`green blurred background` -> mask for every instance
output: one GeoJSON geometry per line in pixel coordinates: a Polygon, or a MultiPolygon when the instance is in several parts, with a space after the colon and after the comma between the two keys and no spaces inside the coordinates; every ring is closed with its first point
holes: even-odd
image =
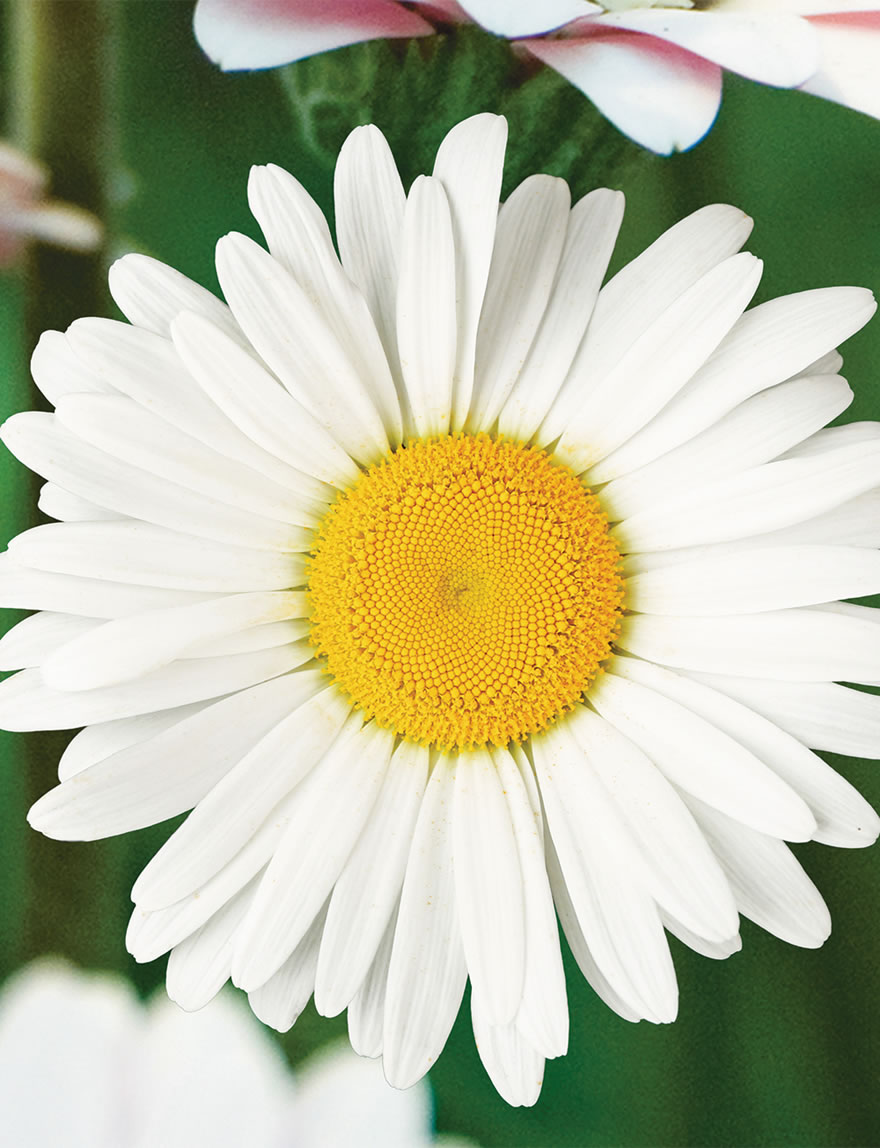
{"type": "MultiPolygon", "coordinates": [[[[584,98],[548,72],[534,72],[486,35],[472,31],[453,42],[358,46],[276,72],[222,75],[203,58],[191,34],[191,0],[5,0],[0,7],[6,58],[0,94],[7,134],[52,166],[54,193],[97,210],[108,224],[107,250],[96,259],[39,249],[19,271],[0,273],[1,416],[36,404],[26,364],[39,332],[86,314],[115,314],[104,286],[107,262],[128,249],[152,253],[216,290],[212,259],[215,239],[232,228],[256,234],[245,203],[248,166],[273,161],[292,170],[331,214],[332,166],[338,146],[356,123],[376,121],[391,139],[406,181],[427,168],[445,130],[464,115],[481,110],[505,111],[512,123],[506,186],[537,169],[567,177],[577,197],[603,181],[626,191],[628,212],[614,266],[628,259],[676,219],[708,201],[732,201],[757,218],[750,249],[767,261],[759,299],[822,285],[854,283],[880,288],[880,122],[795,92],[777,92],[728,77],[719,121],[707,140],[690,153],[664,160],[641,152],[601,122],[584,98]]],[[[830,903],[834,934],[820,952],[792,949],[744,921],[744,951],[724,963],[701,959],[672,940],[681,989],[681,1017],[674,1026],[628,1025],[597,1001],[569,960],[572,1036],[568,1057],[548,1063],[543,1094],[533,1110],[508,1109],[485,1077],[473,1045],[466,1006],[432,1078],[439,1130],[465,1133],[484,1145],[873,1145],[880,1142],[880,971],[880,851],[848,852],[810,845],[796,851],[830,903]]],[[[60,952],[88,966],[122,970],[146,993],[162,982],[165,960],[136,967],[123,949],[130,885],[171,828],[167,825],[98,844],[57,844],[29,831],[24,820],[28,805],[52,785],[66,735],[0,736],[0,980],[40,952],[60,952]]],[[[880,320],[845,346],[845,373],[857,393],[847,419],[880,416],[880,320]]],[[[0,462],[0,542],[36,522],[35,481],[4,452],[0,462]]],[[[344,1018],[324,1021],[310,1009],[280,1042],[294,1063],[344,1028],[344,1018]]],[[[880,778],[875,762],[831,761],[878,806],[880,778]]]]}

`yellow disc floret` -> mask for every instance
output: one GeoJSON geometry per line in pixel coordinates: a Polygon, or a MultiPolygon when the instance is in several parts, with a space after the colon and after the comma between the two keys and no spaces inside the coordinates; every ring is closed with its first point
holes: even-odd
{"type": "Polygon", "coordinates": [[[328,512],[319,529],[309,571],[311,639],[330,674],[368,718],[410,740],[445,748],[508,744],[539,730],[576,704],[609,654],[621,612],[623,591],[618,553],[597,500],[568,469],[552,463],[543,451],[480,434],[413,441],[364,473],[328,512]]]}

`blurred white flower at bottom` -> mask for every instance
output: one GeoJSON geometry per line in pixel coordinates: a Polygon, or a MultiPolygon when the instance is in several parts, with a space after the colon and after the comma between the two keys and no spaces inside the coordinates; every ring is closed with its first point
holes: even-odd
{"type": "MultiPolygon", "coordinates": [[[[369,1148],[416,1148],[433,1143],[431,1091],[424,1081],[403,1092],[386,1085],[379,1063],[356,1056],[344,1041],[322,1049],[292,1074],[279,1049],[233,994],[222,994],[198,1013],[186,1014],[161,995],[143,1005],[124,979],[110,974],[82,972],[57,959],[42,959],[14,974],[0,992],[0,1102],[5,1144],[19,1148],[220,1148],[369,1148]]],[[[464,1143],[441,1137],[444,1148],[464,1143]]]]}

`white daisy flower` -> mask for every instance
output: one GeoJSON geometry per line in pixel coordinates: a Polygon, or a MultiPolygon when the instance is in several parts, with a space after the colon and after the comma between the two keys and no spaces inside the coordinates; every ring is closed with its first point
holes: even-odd
{"type": "MultiPolygon", "coordinates": [[[[18,971],[0,991],[0,1106],[5,1144],[19,1148],[236,1148],[246,1144],[259,1148],[370,1148],[426,1148],[433,1143],[430,1089],[425,1081],[405,1093],[388,1088],[377,1067],[353,1055],[343,1044],[328,1045],[291,1074],[280,1051],[231,994],[222,994],[199,1014],[187,1015],[162,997],[143,1005],[126,982],[113,975],[81,972],[57,959],[42,959],[18,971]]],[[[436,1141],[452,1148],[452,1139],[436,1141]]]]}
{"type": "Polygon", "coordinates": [[[46,479],[39,506],[58,521],[18,535],[1,561],[0,603],[39,611],[0,642],[1,667],[22,671],[0,685],[0,726],[18,730],[83,727],[60,761],[60,784],[31,809],[31,824],[57,839],[99,839],[192,811],[136,881],[128,948],[142,962],[169,951],[168,992],[186,1008],[200,1008],[231,975],[266,1024],[288,1029],[313,993],[321,1014],[348,1012],[353,1047],[383,1060],[390,1083],[410,1086],[440,1055],[470,977],[478,1051],[501,1094],[514,1105],[536,1101],[546,1059],[566,1051],[568,1017],[554,903],[579,966],[602,998],[628,1020],[672,1021],[678,994],[664,929],[713,958],[736,950],[739,912],[796,945],[820,945],[830,929],[825,905],[783,841],[859,846],[874,840],[879,821],[861,797],[807,747],[880,757],[880,698],[836,683],[880,682],[876,612],[834,600],[880,592],[880,427],[872,422],[822,430],[852,399],[835,349],[874,313],[870,292],[850,287],[808,291],[745,310],[759,282],[761,261],[741,252],[751,221],[732,206],[709,206],[684,219],[602,287],[624,208],[620,193],[596,190],[573,206],[563,180],[532,175],[499,207],[506,122],[484,114],[457,125],[440,146],[434,170],[405,193],[383,136],[359,127],[341,150],[335,180],[338,259],[323,215],[296,179],[274,166],[253,169],[248,196],[270,251],[237,233],[219,240],[216,268],[228,305],[155,260],[129,255],[111,269],[112,292],[131,324],[87,318],[41,338],[33,374],[56,412],[14,415],[1,431],[8,448],[46,479]]]}
{"type": "Polygon", "coordinates": [[[609,0],[422,0],[405,6],[402,0],[291,0],[198,0],[194,17],[194,32],[205,53],[225,70],[274,67],[335,48],[377,38],[424,36],[448,22],[474,22],[553,68],[582,91],[617,128],[643,146],[664,155],[693,146],[709,131],[719,111],[723,70],[772,86],[805,90],[880,119],[880,88],[876,66],[880,53],[880,4],[875,0],[609,0]]]}

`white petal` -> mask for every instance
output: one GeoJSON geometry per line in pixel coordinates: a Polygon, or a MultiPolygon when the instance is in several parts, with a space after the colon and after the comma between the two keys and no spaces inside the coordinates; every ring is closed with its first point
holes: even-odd
{"type": "Polygon", "coordinates": [[[772,462],[700,485],[658,507],[638,512],[614,527],[611,533],[623,551],[649,551],[720,542],[762,534],[808,520],[880,485],[880,443],[871,442],[842,447],[815,458],[795,459],[772,462]]]}
{"type": "Polygon", "coordinates": [[[85,443],[62,426],[55,416],[41,412],[27,412],[13,416],[3,425],[0,436],[9,449],[28,467],[76,494],[125,515],[178,531],[185,531],[218,541],[253,546],[259,549],[293,549],[308,544],[312,534],[302,527],[292,527],[230,507],[117,459],[85,443]]]}
{"type": "Polygon", "coordinates": [[[454,764],[442,756],[434,767],[419,814],[407,866],[387,980],[384,1020],[384,1066],[387,1080],[396,1087],[408,1087],[423,1076],[439,1056],[457,1014],[467,976],[458,922],[452,861],[452,812],[454,784],[454,764]]]}
{"type": "Polygon", "coordinates": [[[612,480],[602,490],[602,506],[615,521],[685,492],[699,474],[701,483],[770,461],[844,411],[854,397],[845,380],[837,376],[820,376],[789,381],[762,391],[743,402],[714,424],[667,453],[639,468],[612,480]]]}
{"type": "Polygon", "coordinates": [[[209,658],[244,653],[297,643],[308,637],[311,626],[306,618],[288,620],[257,624],[229,635],[199,643],[187,649],[187,656],[194,658],[209,658]]]}
{"type": "Polygon", "coordinates": [[[110,521],[124,516],[117,512],[101,507],[67,491],[53,483],[45,482],[41,488],[37,506],[44,515],[60,521],[110,521]]]}
{"type": "Polygon", "coordinates": [[[630,616],[624,619],[617,641],[620,646],[641,658],[684,669],[749,677],[758,676],[791,681],[833,681],[868,682],[880,679],[880,646],[873,625],[865,620],[808,609],[787,609],[751,615],[741,614],[723,617],[676,617],[653,615],[630,616]]]}
{"type": "Polygon", "coordinates": [[[595,962],[581,927],[565,881],[552,839],[548,834],[546,838],[546,861],[549,880],[558,916],[572,954],[582,974],[603,1002],[624,1019],[633,1022],[645,1019],[660,1024],[660,1018],[642,1001],[626,1000],[613,989],[595,962]]]}
{"type": "Polygon", "coordinates": [[[870,319],[877,307],[870,292],[860,287],[831,287],[776,298],[747,312],[685,389],[651,423],[593,470],[590,480],[603,482],[641,466],[704,430],[745,399],[800,372],[829,349],[844,341],[870,319]]]}
{"type": "MultiPolygon", "coordinates": [[[[829,99],[877,118],[880,117],[880,100],[878,96],[875,71],[880,33],[875,16],[849,20],[844,16],[838,16],[839,6],[823,5],[830,19],[810,21],[812,28],[819,38],[821,63],[816,73],[803,85],[802,90],[829,99]]],[[[879,10],[876,3],[854,5],[851,0],[844,5],[843,11],[861,11],[875,13],[879,10]]]]}
{"type": "Polygon", "coordinates": [[[396,338],[396,307],[399,251],[406,197],[390,148],[383,134],[372,124],[352,130],[340,150],[334,175],[334,195],[337,239],[342,265],[367,302],[383,345],[404,413],[406,409],[396,338]]]}
{"type": "Polygon", "coordinates": [[[474,993],[479,994],[488,1023],[507,1025],[514,1020],[522,998],[525,957],[525,929],[523,881],[516,842],[504,789],[489,752],[475,750],[459,753],[456,766],[453,812],[453,863],[457,907],[465,958],[474,993]]]}
{"type": "Polygon", "coordinates": [[[544,445],[558,438],[579,409],[585,381],[606,376],[623,356],[678,298],[711,270],[740,249],[751,231],[752,221],[738,209],[725,205],[710,205],[692,214],[665,232],[643,252],[616,274],[600,292],[584,339],[565,384],[550,409],[537,435],[538,444],[544,445]]]}
{"type": "Polygon", "coordinates": [[[721,543],[626,555],[621,563],[626,576],[689,562],[726,556],[736,557],[747,552],[771,547],[827,545],[873,549],[880,547],[880,489],[875,488],[820,515],[778,530],[721,543]]]}
{"type": "Polygon", "coordinates": [[[428,773],[428,750],[402,740],[391,758],[383,784],[369,818],[336,883],[330,901],[316,977],[315,1000],[317,1010],[324,1016],[334,1016],[349,1004],[367,975],[398,901],[413,832],[428,773]]]}
{"type": "Polygon", "coordinates": [[[291,588],[303,583],[304,561],[300,554],[280,554],[262,550],[252,550],[192,537],[146,523],[124,520],[118,522],[49,524],[29,530],[10,541],[10,554],[16,563],[47,572],[177,590],[197,590],[217,593],[291,588]]]}
{"type": "Polygon", "coordinates": [[[216,254],[217,274],[227,299],[253,345],[288,390],[353,457],[365,465],[377,461],[389,447],[380,415],[356,368],[315,302],[278,261],[247,237],[233,232],[219,241],[216,254]]]}
{"type": "Polygon", "coordinates": [[[252,167],[247,191],[250,207],[262,230],[272,256],[286,268],[315,304],[355,366],[381,417],[392,445],[398,445],[402,435],[401,412],[385,353],[364,297],[344,272],[334,249],[327,222],[319,207],[295,178],[278,166],[252,167]]]}
{"type": "Polygon", "coordinates": [[[316,525],[315,504],[306,490],[298,492],[271,480],[264,475],[217,452],[159,418],[124,396],[98,396],[67,396],[59,400],[56,410],[58,422],[83,441],[119,460],[226,505],[284,523],[312,526],[316,525]]]}
{"type": "Polygon", "coordinates": [[[234,858],[272,814],[276,807],[312,769],[336,738],[350,709],[334,689],[321,688],[325,680],[313,673],[294,675],[293,689],[299,686],[298,700],[290,705],[291,712],[223,777],[222,781],[203,799],[142,872],[132,891],[132,898],[145,909],[163,908],[194,892],[234,858]]]}
{"type": "Polygon", "coordinates": [[[692,674],[696,678],[733,697],[767,718],[805,744],[817,749],[857,757],[880,759],[880,698],[876,695],[829,682],[787,682],[724,676],[712,674],[692,674]]]}
{"type": "MultiPolygon", "coordinates": [[[[880,609],[869,605],[842,601],[834,601],[815,605],[810,608],[814,610],[856,618],[872,624],[880,624],[880,609]]],[[[869,683],[873,685],[878,683],[869,683]]]]}
{"type": "Polygon", "coordinates": [[[813,839],[840,847],[859,847],[870,844],[880,832],[880,820],[861,795],[842,777],[796,739],[770,721],[721,693],[691,679],[645,662],[618,659],[615,664],[618,671],[676,701],[713,724],[749,750],[800,795],[811,809],[818,827],[813,839]]]}
{"type": "Polygon", "coordinates": [[[87,367],[75,353],[63,332],[49,330],[41,335],[31,358],[30,367],[36,385],[53,406],[63,395],[75,393],[115,393],[115,388],[87,367]]]}
{"type": "Polygon", "coordinates": [[[618,129],[643,146],[663,155],[691,147],[707,133],[716,118],[721,98],[721,72],[718,67],[671,44],[664,44],[640,34],[622,31],[612,36],[528,39],[521,45],[580,89],[618,129]]]}
{"type": "Polygon", "coordinates": [[[301,1014],[313,992],[316,968],[326,910],[322,909],[318,913],[291,954],[273,976],[262,985],[248,994],[249,1002],[254,1013],[260,1020],[281,1032],[288,1031],[301,1014]]]}
{"type": "Polygon", "coordinates": [[[136,904],[132,913],[126,934],[126,948],[138,963],[154,960],[182,942],[200,928],[233,897],[243,890],[247,890],[246,896],[251,897],[286,822],[285,810],[290,803],[281,803],[276,811],[277,819],[270,819],[236,856],[233,860],[190,896],[159,910],[149,911],[136,904]]]}
{"type": "Polygon", "coordinates": [[[47,657],[65,643],[94,630],[101,623],[93,619],[64,613],[42,612],[25,619],[7,631],[0,641],[0,671],[39,667],[47,657]]]}
{"type": "Polygon", "coordinates": [[[692,617],[749,614],[880,593],[880,553],[858,547],[781,546],[767,549],[749,549],[740,553],[704,558],[638,574],[627,580],[627,608],[643,613],[692,617]]]}
{"type": "Polygon", "coordinates": [[[372,724],[365,726],[359,714],[353,714],[348,725],[299,788],[299,798],[288,827],[261,882],[236,941],[232,975],[234,983],[251,992],[273,975],[300,941],[317,911],[328,897],[376,801],[393,747],[393,734],[372,724]]]}
{"type": "Polygon", "coordinates": [[[749,540],[761,546],[764,540],[777,544],[796,544],[800,543],[857,546],[872,548],[880,547],[880,490],[872,489],[845,502],[815,517],[787,528],[749,540]]]}
{"type": "Polygon", "coordinates": [[[195,1011],[202,1008],[212,1000],[228,979],[234,935],[247,909],[251,893],[250,888],[245,888],[233,897],[199,929],[173,949],[168,960],[166,976],[166,988],[169,998],[186,1011],[195,1011]]]}
{"type": "Polygon", "coordinates": [[[687,929],[667,913],[661,911],[661,917],[666,930],[687,946],[697,953],[710,959],[723,960],[734,954],[742,949],[742,942],[739,932],[729,938],[719,942],[708,941],[687,929]]]}
{"type": "Polygon", "coordinates": [[[202,709],[212,702],[202,702],[130,718],[123,718],[88,726],[75,735],[68,744],[59,761],[58,772],[59,781],[66,781],[88,767],[122,750],[146,741],[202,709]]]}
{"type": "Polygon", "coordinates": [[[396,303],[396,327],[400,366],[415,434],[420,437],[447,434],[450,423],[457,342],[455,249],[448,200],[440,180],[421,176],[414,183],[407,200],[401,235],[396,303]]]}
{"type": "Polygon", "coordinates": [[[495,1025],[490,1022],[477,992],[472,991],[471,1012],[475,1043],[482,1062],[495,1087],[506,1102],[514,1107],[535,1105],[543,1082],[545,1061],[543,1056],[535,1050],[513,1024],[495,1025]]]}
{"type": "Polygon", "coordinates": [[[579,408],[564,431],[555,453],[562,461],[580,473],[631,437],[658,413],[702,365],[741,314],[759,285],[763,264],[749,253],[742,253],[720,263],[686,291],[641,336],[606,375],[593,376],[588,387],[584,387],[579,408]]]}
{"type": "Polygon", "coordinates": [[[687,809],[665,777],[639,749],[599,715],[581,706],[564,720],[586,756],[585,767],[594,771],[613,799],[647,863],[650,886],[659,904],[700,936],[717,942],[738,932],[737,910],[725,879],[687,809]]]}
{"type": "MultiPolygon", "coordinates": [[[[79,355],[102,377],[116,382],[119,390],[167,422],[226,457],[245,464],[295,492],[321,500],[327,493],[326,488],[280,461],[271,453],[263,449],[239,429],[237,418],[227,417],[206,392],[203,377],[190,373],[173,344],[167,339],[113,320],[93,318],[76,320],[66,334],[79,355]]],[[[251,385],[251,375],[243,373],[254,361],[227,333],[226,342],[232,349],[233,363],[241,369],[247,384],[251,385]]],[[[217,333],[220,340],[225,336],[219,325],[201,316],[202,327],[217,333]]]]}
{"type": "Polygon", "coordinates": [[[547,307],[559,265],[568,222],[571,196],[568,186],[563,180],[544,175],[533,175],[518,186],[501,207],[497,223],[495,242],[477,336],[474,389],[468,420],[469,427],[476,431],[490,429],[509,395],[527,357],[547,307]]]}
{"type": "Polygon", "coordinates": [[[548,1058],[564,1055],[568,1044],[569,1020],[564,974],[552,898],[545,865],[540,801],[535,790],[535,806],[531,801],[526,782],[525,772],[534,787],[534,776],[528,763],[518,764],[507,750],[493,747],[490,752],[506,797],[517,846],[522,877],[525,918],[525,967],[521,1005],[515,1021],[516,1027],[533,1047],[548,1058]]]}
{"type": "Polygon", "coordinates": [[[46,794],[31,809],[28,816],[32,827],[58,840],[93,840],[153,825],[194,807],[296,704],[302,688],[295,675],[287,675],[225,698],[144,741],[112,753],[46,794]]]}
{"type": "Polygon", "coordinates": [[[753,16],[731,12],[692,11],[668,9],[658,10],[640,8],[630,11],[608,13],[596,21],[596,25],[630,30],[659,38],[753,80],[781,87],[795,87],[807,80],[817,68],[819,58],[818,43],[812,28],[794,15],[776,15],[772,11],[753,16]]]}
{"type": "Polygon", "coordinates": [[[815,375],[838,374],[843,366],[843,359],[837,350],[832,350],[823,355],[792,378],[809,377],[815,375]]]}
{"type": "Polygon", "coordinates": [[[145,586],[129,585],[98,579],[79,577],[30,569],[14,561],[8,552],[0,555],[0,606],[7,608],[49,610],[92,618],[120,617],[146,610],[190,604],[208,600],[213,595],[145,586]]]}
{"type": "Polygon", "coordinates": [[[689,797],[690,805],[726,872],[741,912],[763,928],[791,944],[812,948],[821,946],[831,931],[830,916],[821,895],[783,842],[750,829],[689,797]]]}
{"type": "Polygon", "coordinates": [[[444,185],[450,205],[455,243],[458,311],[458,341],[456,370],[453,388],[452,430],[459,430],[463,425],[471,402],[477,329],[484,298],[494,242],[508,124],[503,117],[483,113],[462,121],[449,132],[438,149],[433,174],[444,185]]]}
{"type": "Polygon", "coordinates": [[[565,381],[590,320],[623,217],[624,201],[622,193],[599,188],[581,199],[571,211],[556,277],[544,315],[512,390],[499,416],[498,432],[515,439],[530,440],[565,381]]]}
{"type": "Polygon", "coordinates": [[[43,664],[43,675],[47,685],[58,690],[85,690],[119,683],[159,668],[178,658],[203,653],[192,649],[201,643],[274,621],[303,617],[306,611],[305,595],[299,592],[270,592],[234,595],[195,605],[147,612],[131,617],[108,622],[79,636],[74,635],[43,664]]]}
{"type": "Polygon", "coordinates": [[[357,994],[350,1003],[347,1014],[349,1036],[353,1050],[361,1056],[373,1058],[382,1056],[384,1012],[388,971],[399,908],[395,906],[374,958],[357,994]]]}
{"type": "Polygon", "coordinates": [[[563,722],[531,740],[537,776],[546,812],[547,824],[579,925],[596,965],[615,992],[636,1010],[663,1021],[671,1021],[677,1013],[677,990],[674,972],[654,899],[650,892],[650,874],[608,794],[587,765],[584,755],[563,722]]]}
{"type": "MultiPolygon", "coordinates": [[[[674,784],[738,820],[766,832],[792,840],[810,840],[816,829],[815,819],[802,799],[749,751],[705,719],[642,684],[609,671],[590,690],[589,699],[601,715],[637,745],[674,784]]],[[[617,658],[612,668],[625,661],[617,658]]]]}
{"type": "Polygon", "coordinates": [[[495,35],[512,38],[539,35],[552,31],[576,19],[602,11],[599,6],[586,0],[545,0],[539,5],[532,0],[462,0],[461,6],[470,18],[495,35]]]}
{"type": "Polygon", "coordinates": [[[135,253],[124,256],[112,265],[109,272],[109,286],[115,302],[131,324],[167,338],[173,318],[182,311],[196,312],[223,329],[233,338],[244,343],[244,338],[228,307],[214,295],[173,268],[145,255],[135,253]]]}
{"type": "Polygon", "coordinates": [[[172,334],[176,348],[191,374],[217,406],[250,440],[276,460],[282,478],[291,489],[316,498],[323,494],[321,482],[339,486],[355,480],[360,472],[346,452],[309,412],[266,371],[221,330],[197,315],[183,313],[172,322],[172,334]]]}
{"type": "Polygon", "coordinates": [[[96,722],[113,720],[218,697],[278,676],[310,659],[312,651],[299,644],[227,657],[179,661],[130,683],[77,693],[54,691],[45,686],[39,670],[26,670],[0,683],[0,728],[13,730],[72,729],[96,722]]]}
{"type": "Polygon", "coordinates": [[[827,427],[817,432],[788,450],[783,457],[788,458],[802,458],[819,456],[845,445],[877,441],[880,437],[880,423],[873,421],[861,421],[835,427],[827,427]]]}

